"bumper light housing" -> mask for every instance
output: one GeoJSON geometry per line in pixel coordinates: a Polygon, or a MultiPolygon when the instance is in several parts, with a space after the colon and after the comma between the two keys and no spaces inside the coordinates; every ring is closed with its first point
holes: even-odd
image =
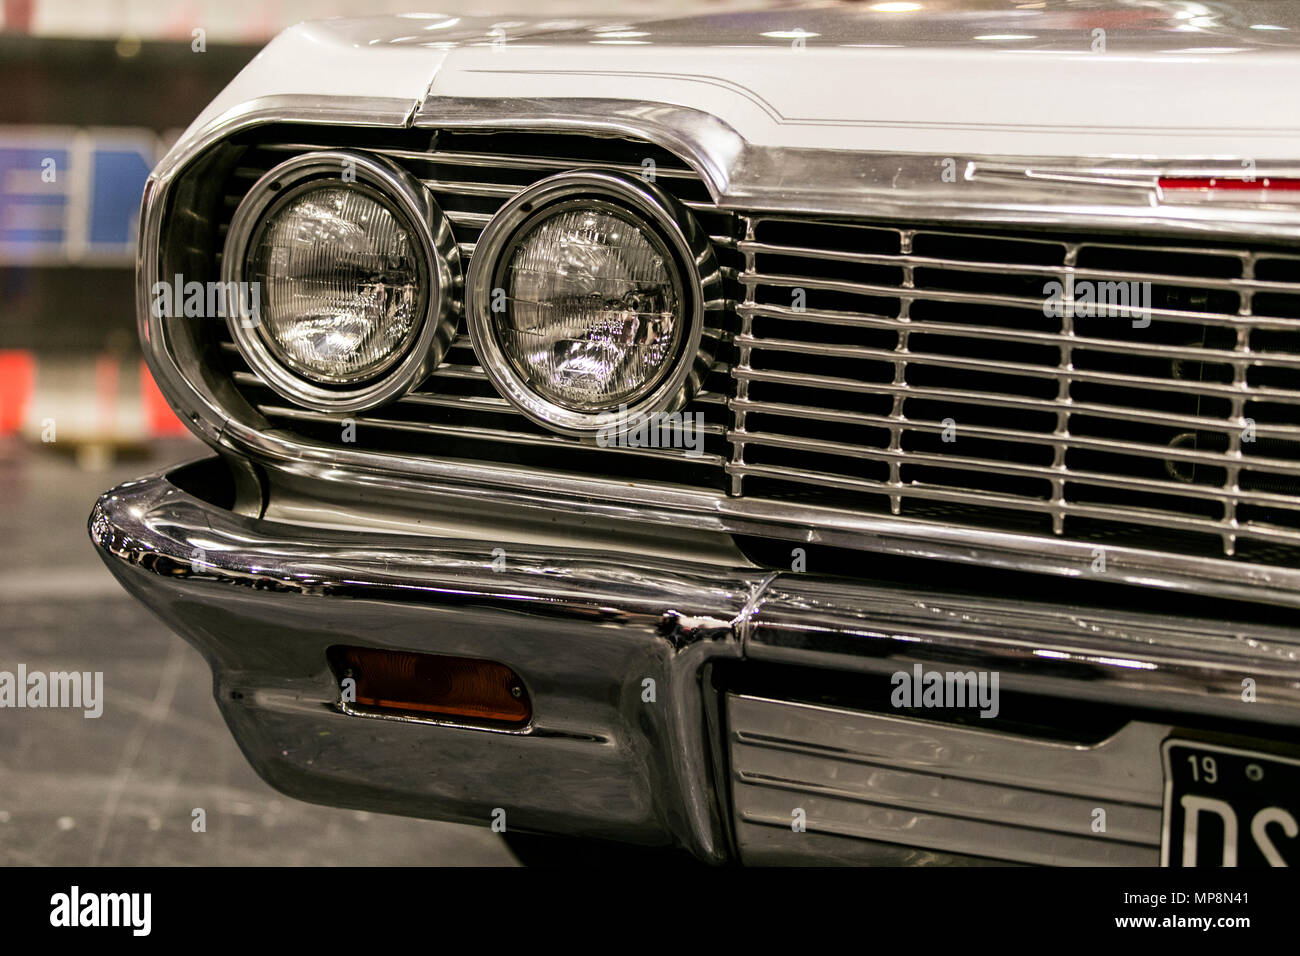
{"type": "Polygon", "coordinates": [[[326,652],[342,687],[341,698],[343,709],[378,716],[460,720],[520,727],[530,722],[532,715],[531,701],[522,681],[509,666],[492,661],[370,648],[337,646],[326,652]]]}

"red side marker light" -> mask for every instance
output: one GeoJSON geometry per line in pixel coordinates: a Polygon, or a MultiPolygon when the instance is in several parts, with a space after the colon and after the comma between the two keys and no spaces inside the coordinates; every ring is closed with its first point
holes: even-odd
{"type": "Polygon", "coordinates": [[[1300,191],[1300,178],[1257,177],[1253,179],[1218,177],[1162,177],[1157,180],[1161,190],[1229,190],[1262,192],[1277,191],[1300,191]]]}
{"type": "Polygon", "coordinates": [[[531,702],[522,681],[509,667],[493,661],[369,648],[335,646],[328,651],[329,661],[340,682],[349,677],[355,681],[355,700],[348,705],[362,711],[419,717],[447,717],[482,723],[520,726],[532,719],[531,702]]]}

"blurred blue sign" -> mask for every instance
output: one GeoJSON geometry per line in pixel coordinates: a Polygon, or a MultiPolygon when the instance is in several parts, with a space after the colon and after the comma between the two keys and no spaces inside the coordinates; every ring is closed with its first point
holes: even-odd
{"type": "Polygon", "coordinates": [[[162,140],[152,130],[128,128],[0,127],[0,264],[71,264],[121,266],[133,263],[141,197],[148,174],[166,149],[162,140]]]}

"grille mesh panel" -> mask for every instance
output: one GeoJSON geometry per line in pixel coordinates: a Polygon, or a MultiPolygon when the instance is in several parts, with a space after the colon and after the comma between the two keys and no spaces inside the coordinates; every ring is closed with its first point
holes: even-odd
{"type": "Polygon", "coordinates": [[[1294,249],[1043,234],[868,226],[789,218],[749,218],[740,248],[745,257],[731,459],[732,493],[783,497],[978,526],[1019,529],[1196,553],[1242,554],[1257,560],[1289,560],[1300,523],[1300,257],[1294,249]],[[1069,299],[1069,288],[1077,304],[1044,309],[1049,294],[1069,299]]]}

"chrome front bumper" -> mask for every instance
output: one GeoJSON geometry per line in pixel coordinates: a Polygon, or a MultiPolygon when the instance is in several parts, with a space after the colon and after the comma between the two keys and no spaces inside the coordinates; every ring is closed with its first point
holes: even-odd
{"type": "MultiPolygon", "coordinates": [[[[1173,726],[1293,741],[1300,722],[1300,635],[1289,629],[1040,604],[1014,595],[992,600],[740,566],[690,565],[630,552],[507,546],[504,568],[491,552],[502,542],[302,527],[241,515],[184,490],[169,472],[126,483],[100,497],[90,518],[90,536],[120,582],[204,654],[213,670],[215,699],[249,760],[273,786],[316,802],[487,825],[501,808],[508,827],[684,847],[702,859],[903,861],[1153,862],[1159,844],[1160,741],[1173,726]],[[380,719],[344,712],[325,651],[338,644],[492,659],[509,665],[526,682],[535,717],[522,731],[491,730],[434,721],[380,719]],[[927,667],[998,672],[1004,722],[1028,721],[1016,708],[1073,701],[1075,710],[1130,714],[1107,739],[1069,743],[997,722],[918,719],[891,709],[888,692],[852,708],[793,698],[769,690],[789,672],[878,685],[918,663],[927,667]],[[1111,840],[1097,840],[1080,808],[1113,805],[1111,840]],[[765,672],[768,692],[746,690],[746,668],[765,672]],[[806,809],[807,832],[792,830],[788,806],[806,809]],[[1242,700],[1245,679],[1253,682],[1255,700],[1242,700]],[[943,786],[922,787],[914,770],[943,786]]],[[[214,458],[187,469],[224,469],[214,458]]]]}

